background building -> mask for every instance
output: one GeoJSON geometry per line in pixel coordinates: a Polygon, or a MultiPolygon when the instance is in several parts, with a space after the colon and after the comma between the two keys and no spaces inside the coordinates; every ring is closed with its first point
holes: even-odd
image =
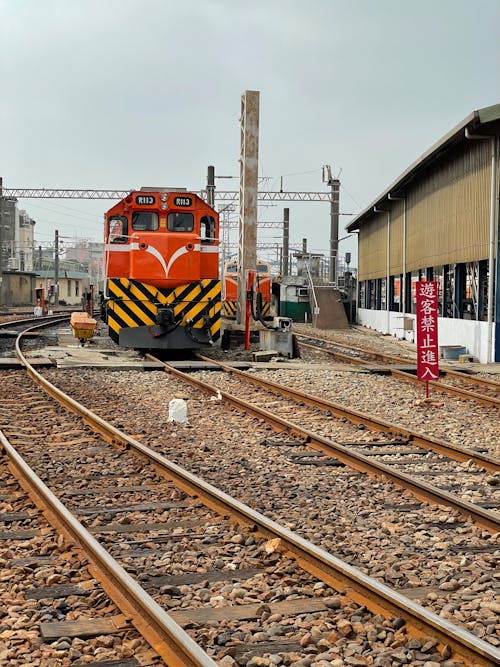
{"type": "Polygon", "coordinates": [[[35,221],[23,210],[18,210],[17,199],[0,196],[0,307],[4,306],[8,307],[22,305],[32,304],[33,300],[35,284],[33,261],[34,233],[35,221]]]}
{"type": "Polygon", "coordinates": [[[23,210],[19,210],[17,199],[1,197],[0,218],[1,222],[0,237],[1,254],[0,261],[0,268],[5,271],[22,271],[31,272],[33,267],[34,229],[36,222],[23,210]]]}
{"type": "Polygon", "coordinates": [[[482,362],[500,361],[500,309],[498,253],[499,225],[499,170],[500,104],[473,112],[435,144],[394,181],[387,189],[347,226],[347,232],[359,232],[358,253],[358,323],[383,332],[413,340],[413,324],[415,309],[415,283],[420,279],[437,280],[439,295],[439,345],[462,345],[482,362]]]}

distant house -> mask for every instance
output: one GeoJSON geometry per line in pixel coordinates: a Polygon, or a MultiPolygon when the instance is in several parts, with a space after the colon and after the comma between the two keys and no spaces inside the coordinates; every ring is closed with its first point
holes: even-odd
{"type": "MultiPolygon", "coordinates": [[[[88,273],[84,272],[61,269],[59,273],[59,303],[62,305],[81,305],[83,292],[88,288],[90,282],[88,273]]],[[[45,300],[48,305],[55,303],[55,294],[54,271],[37,271],[36,287],[44,287],[45,293],[45,300]]]]}
{"type": "Polygon", "coordinates": [[[5,307],[26,306],[34,304],[36,279],[36,275],[34,273],[19,271],[2,271],[2,279],[0,283],[0,307],[5,307]]]}

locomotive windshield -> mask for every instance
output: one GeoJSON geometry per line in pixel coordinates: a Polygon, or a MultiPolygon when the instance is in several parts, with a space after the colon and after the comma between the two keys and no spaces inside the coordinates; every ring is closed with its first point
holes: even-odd
{"type": "Polygon", "coordinates": [[[158,214],[154,212],[146,211],[136,211],[132,213],[132,228],[136,231],[154,231],[158,229],[158,214]]]}
{"type": "Polygon", "coordinates": [[[192,232],[194,228],[194,217],[192,213],[182,212],[172,212],[168,214],[167,223],[167,230],[175,232],[192,232]]]}

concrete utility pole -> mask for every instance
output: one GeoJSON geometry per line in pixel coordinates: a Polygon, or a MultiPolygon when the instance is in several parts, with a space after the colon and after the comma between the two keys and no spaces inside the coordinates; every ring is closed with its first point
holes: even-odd
{"type": "Polygon", "coordinates": [[[283,251],[282,255],[283,261],[283,266],[282,271],[284,276],[287,276],[289,272],[289,265],[288,261],[289,251],[289,208],[284,208],[283,227],[283,251]]]}
{"type": "Polygon", "coordinates": [[[248,271],[256,269],[257,213],[258,189],[258,159],[259,137],[259,109],[260,95],[259,91],[245,91],[241,99],[240,180],[240,213],[239,236],[238,269],[238,298],[237,323],[243,324],[246,308],[246,283],[248,271]]]}
{"type": "Polygon", "coordinates": [[[330,265],[329,278],[330,282],[336,285],[337,281],[337,266],[338,244],[339,210],[339,198],[340,180],[332,178],[330,165],[323,166],[323,181],[327,183],[331,188],[330,193],[330,265]]]}
{"type": "Polygon", "coordinates": [[[59,306],[59,237],[58,230],[55,230],[55,240],[54,263],[54,306],[59,306]]]}

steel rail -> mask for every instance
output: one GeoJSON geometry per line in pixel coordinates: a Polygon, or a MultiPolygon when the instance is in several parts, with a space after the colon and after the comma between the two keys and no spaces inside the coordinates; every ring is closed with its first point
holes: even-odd
{"type": "MultiPolygon", "coordinates": [[[[470,400],[474,400],[490,407],[500,407],[500,399],[473,392],[457,387],[444,384],[438,381],[428,380],[429,386],[433,387],[438,393],[444,393],[470,400]]],[[[366,365],[366,361],[355,357],[321,347],[302,342],[299,344],[314,351],[321,351],[341,360],[358,365],[366,365]]],[[[393,376],[413,384],[418,384],[422,382],[413,374],[385,365],[380,367],[388,371],[393,376]]]]}
{"type": "Polygon", "coordinates": [[[478,466],[492,472],[500,472],[500,459],[457,446],[437,438],[413,431],[382,419],[341,405],[320,397],[310,395],[302,391],[255,376],[210,358],[198,354],[199,359],[218,365],[226,372],[241,378],[257,386],[261,386],[270,391],[277,392],[292,399],[323,410],[332,412],[335,416],[345,418],[355,425],[362,424],[373,430],[389,433],[400,436],[416,444],[457,461],[464,462],[471,460],[478,466]]]}
{"type": "MultiPolygon", "coordinates": [[[[366,355],[386,361],[397,363],[410,363],[416,365],[415,358],[407,358],[383,353],[343,343],[336,342],[316,336],[295,332],[296,337],[307,338],[320,341],[336,347],[353,350],[366,355]]],[[[457,371],[451,368],[446,367],[441,369],[442,373],[446,377],[447,375],[458,378],[469,384],[474,384],[487,387],[496,390],[500,389],[500,382],[493,380],[457,371]]]]}
{"type": "Polygon", "coordinates": [[[35,503],[48,515],[49,521],[58,527],[62,527],[71,541],[84,548],[86,554],[94,565],[92,573],[126,616],[133,616],[135,625],[137,618],[143,618],[138,628],[151,645],[169,665],[181,667],[215,667],[215,663],[201,648],[164,610],[114,559],[68,510],[28,465],[11,444],[0,429],[0,440],[1,446],[9,461],[11,469],[35,503]]]}
{"type": "Polygon", "coordinates": [[[11,320],[7,322],[0,322],[0,329],[7,329],[14,326],[21,326],[35,322],[40,323],[40,327],[45,326],[69,319],[71,314],[69,313],[67,314],[61,314],[49,316],[39,317],[35,317],[17,320],[11,320]]]}
{"type": "MultiPolygon", "coordinates": [[[[416,366],[416,362],[414,358],[406,358],[374,351],[343,343],[336,342],[316,336],[296,332],[295,335],[299,338],[304,338],[312,340],[316,340],[328,344],[332,346],[355,351],[380,360],[402,364],[409,363],[416,366]]],[[[500,390],[500,382],[490,379],[475,376],[471,376],[449,368],[442,368],[441,371],[444,377],[449,376],[462,380],[466,383],[480,385],[495,390],[500,390]]],[[[357,358],[347,355],[350,359],[357,358]]],[[[319,348],[326,352],[323,348],[319,348]]]]}
{"type": "Polygon", "coordinates": [[[163,363],[166,371],[177,376],[189,384],[215,395],[219,390],[221,395],[231,405],[270,424],[278,431],[286,431],[301,439],[312,447],[326,454],[359,471],[373,475],[385,477],[397,485],[412,492],[419,499],[453,508],[478,525],[493,533],[497,533],[500,529],[500,518],[497,514],[472,503],[464,501],[457,496],[425,482],[418,480],[383,463],[377,462],[368,457],[345,446],[319,435],[268,411],[189,375],[157,359],[151,355],[145,355],[150,359],[163,363]]]}
{"type": "MultiPolygon", "coordinates": [[[[98,432],[109,442],[124,445],[154,464],[161,473],[174,481],[191,495],[200,498],[209,507],[224,515],[230,514],[239,522],[257,531],[260,535],[274,539],[279,538],[282,553],[292,556],[304,569],[340,591],[344,590],[351,599],[368,606],[372,612],[403,617],[415,636],[434,638],[443,645],[449,645],[455,654],[478,666],[500,662],[500,651],[484,640],[442,618],[334,556],[259,513],[157,453],[96,415],[52,384],[32,367],[21,352],[19,343],[22,333],[16,341],[16,351],[28,374],[51,396],[64,406],[81,417],[94,431],[98,432]]],[[[180,376],[185,376],[182,372],[172,369],[180,376]]]]}
{"type": "Polygon", "coordinates": [[[304,338],[312,340],[316,340],[329,345],[355,351],[384,361],[389,361],[399,363],[415,363],[414,359],[406,358],[365,349],[360,347],[344,343],[338,343],[338,342],[315,336],[294,331],[295,336],[298,338],[304,338]]]}

